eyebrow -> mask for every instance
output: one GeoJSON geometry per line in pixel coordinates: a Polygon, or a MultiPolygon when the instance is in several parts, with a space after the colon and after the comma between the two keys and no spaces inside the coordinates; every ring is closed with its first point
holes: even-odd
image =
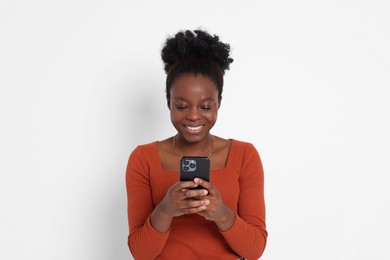
{"type": "MultiPolygon", "coordinates": [[[[200,100],[201,102],[208,101],[215,101],[215,99],[211,97],[208,97],[204,98],[200,100]]],[[[184,98],[180,97],[175,97],[174,100],[177,101],[181,101],[179,100],[183,101],[188,102],[188,100],[184,98]]]]}

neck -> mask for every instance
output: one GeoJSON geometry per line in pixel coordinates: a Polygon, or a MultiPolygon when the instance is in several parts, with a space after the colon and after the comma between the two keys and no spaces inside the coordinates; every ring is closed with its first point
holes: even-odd
{"type": "Polygon", "coordinates": [[[215,137],[210,134],[205,138],[201,141],[192,143],[188,142],[179,135],[177,133],[177,135],[173,137],[173,146],[174,152],[181,156],[211,156],[211,155],[215,148],[215,137]]]}

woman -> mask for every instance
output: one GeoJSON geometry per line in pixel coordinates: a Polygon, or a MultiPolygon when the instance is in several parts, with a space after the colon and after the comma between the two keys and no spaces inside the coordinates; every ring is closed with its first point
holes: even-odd
{"type": "Polygon", "coordinates": [[[128,200],[128,215],[130,234],[127,241],[134,259],[258,259],[264,251],[267,237],[263,186],[264,181],[262,164],[258,153],[252,144],[232,139],[226,139],[212,135],[210,131],[216,122],[219,108],[221,104],[224,72],[233,60],[229,57],[230,45],[221,42],[217,36],[213,36],[202,30],[180,32],[166,41],[161,53],[167,75],[166,84],[166,97],[172,123],[178,133],[164,140],[138,146],[130,155],[126,176],[128,200]],[[209,156],[211,165],[210,182],[197,178],[192,181],[179,182],[179,163],[182,156],[209,156]],[[197,186],[201,189],[191,189],[197,186]]]}

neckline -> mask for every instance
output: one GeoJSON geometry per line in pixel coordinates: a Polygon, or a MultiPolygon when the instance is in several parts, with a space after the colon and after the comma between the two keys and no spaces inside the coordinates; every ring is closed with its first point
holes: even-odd
{"type": "MultiPolygon", "coordinates": [[[[231,141],[227,158],[226,163],[224,167],[218,169],[210,170],[210,172],[217,172],[222,171],[226,169],[230,166],[231,162],[233,144],[235,147],[235,143],[236,143],[234,139],[228,138],[230,139],[227,139],[231,141]]],[[[164,169],[162,166],[162,164],[158,149],[158,141],[155,141],[154,144],[154,152],[157,159],[159,169],[165,172],[179,173],[177,171],[164,169]]]]}

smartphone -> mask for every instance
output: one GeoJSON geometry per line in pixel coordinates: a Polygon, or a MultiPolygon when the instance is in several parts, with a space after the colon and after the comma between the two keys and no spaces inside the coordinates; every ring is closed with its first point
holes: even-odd
{"type": "MultiPolygon", "coordinates": [[[[182,157],[180,161],[180,181],[188,181],[192,180],[197,177],[209,182],[210,178],[210,161],[208,157],[182,157]]],[[[203,187],[198,186],[197,189],[198,189],[203,187]]]]}

